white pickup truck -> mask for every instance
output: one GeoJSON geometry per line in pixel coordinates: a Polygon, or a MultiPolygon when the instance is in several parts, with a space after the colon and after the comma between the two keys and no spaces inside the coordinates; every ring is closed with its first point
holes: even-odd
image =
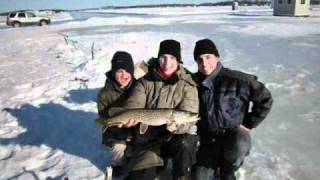
{"type": "Polygon", "coordinates": [[[8,14],[6,23],[7,23],[8,26],[19,27],[26,25],[39,25],[41,26],[49,24],[51,22],[50,18],[37,16],[34,13],[30,12],[14,12],[16,13],[12,13],[8,14]]]}

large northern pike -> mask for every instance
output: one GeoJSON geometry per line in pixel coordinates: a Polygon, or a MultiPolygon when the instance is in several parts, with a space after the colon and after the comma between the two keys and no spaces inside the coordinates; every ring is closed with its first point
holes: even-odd
{"type": "Polygon", "coordinates": [[[158,126],[166,124],[171,122],[175,122],[177,125],[189,122],[195,122],[199,120],[198,114],[185,111],[176,110],[172,109],[129,109],[109,118],[97,118],[96,121],[99,124],[104,125],[108,127],[122,125],[127,124],[130,119],[134,119],[137,122],[139,122],[144,125],[153,126],[158,126]]]}

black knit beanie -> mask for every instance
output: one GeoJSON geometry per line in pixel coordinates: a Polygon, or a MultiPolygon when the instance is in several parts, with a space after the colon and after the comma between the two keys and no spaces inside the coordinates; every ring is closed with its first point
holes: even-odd
{"type": "Polygon", "coordinates": [[[132,57],[128,52],[122,51],[117,51],[113,56],[112,60],[111,61],[111,65],[112,65],[111,69],[114,74],[117,70],[122,69],[126,70],[128,72],[132,75],[134,74],[134,64],[132,58],[132,57]]]}
{"type": "Polygon", "coordinates": [[[181,50],[180,43],[178,41],[172,40],[165,40],[161,42],[160,45],[158,56],[158,59],[161,55],[168,54],[172,55],[176,57],[178,62],[182,63],[181,58],[181,50]]]}
{"type": "Polygon", "coordinates": [[[198,57],[202,54],[214,54],[215,56],[220,57],[219,53],[215,45],[211,40],[207,39],[204,39],[197,41],[194,49],[194,58],[196,61],[198,57]]]}

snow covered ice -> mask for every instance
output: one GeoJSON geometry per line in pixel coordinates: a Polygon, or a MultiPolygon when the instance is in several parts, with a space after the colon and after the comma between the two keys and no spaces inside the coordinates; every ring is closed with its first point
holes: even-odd
{"type": "Polygon", "coordinates": [[[156,8],[104,10],[93,10],[85,12],[73,12],[56,14],[51,25],[44,27],[27,27],[12,29],[0,23],[0,171],[0,179],[62,179],[67,176],[71,179],[104,179],[104,170],[110,163],[106,147],[101,145],[100,128],[93,121],[97,114],[95,101],[99,89],[104,85],[105,77],[104,73],[110,69],[110,59],[115,51],[124,50],[131,53],[135,62],[146,61],[157,54],[159,42],[165,39],[175,39],[181,42],[184,65],[194,72],[197,68],[192,55],[195,42],[202,38],[210,38],[216,43],[221,55],[221,60],[224,66],[258,75],[259,79],[267,85],[274,97],[274,106],[269,116],[257,129],[252,131],[253,149],[237,176],[242,180],[316,180],[320,175],[320,158],[319,154],[320,138],[318,131],[320,127],[320,76],[320,25],[320,8],[313,8],[310,17],[272,17],[272,10],[267,7],[240,7],[240,11],[232,12],[230,7],[209,7],[189,8],[156,8]],[[92,60],[92,48],[95,54],[92,60]]]}

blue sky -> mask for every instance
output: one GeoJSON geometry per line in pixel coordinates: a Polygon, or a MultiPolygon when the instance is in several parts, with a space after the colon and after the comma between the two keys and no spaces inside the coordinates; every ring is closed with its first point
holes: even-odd
{"type": "Polygon", "coordinates": [[[6,12],[14,10],[25,9],[48,9],[52,8],[67,9],[88,8],[93,7],[98,7],[112,5],[122,6],[125,5],[131,5],[152,4],[156,4],[179,3],[195,3],[212,2],[216,2],[220,0],[169,0],[165,1],[155,0],[0,0],[0,12],[6,12]]]}

